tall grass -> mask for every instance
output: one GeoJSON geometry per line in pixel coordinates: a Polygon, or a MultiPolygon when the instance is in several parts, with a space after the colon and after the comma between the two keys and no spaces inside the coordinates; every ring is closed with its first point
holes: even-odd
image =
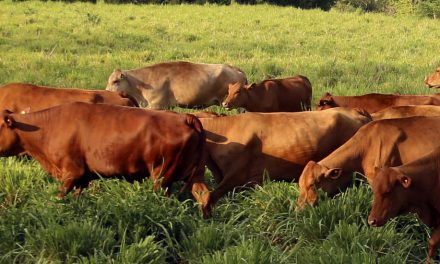
{"type": "MultiPolygon", "coordinates": [[[[164,6],[113,5],[78,3],[74,4],[0,1],[0,83],[25,82],[61,87],[104,88],[109,74],[116,68],[129,69],[168,60],[187,60],[197,62],[233,64],[243,69],[251,82],[303,73],[312,80],[315,100],[326,90],[336,94],[361,94],[371,92],[434,93],[423,86],[423,77],[440,63],[436,21],[411,17],[394,18],[374,14],[340,13],[267,6],[190,6],[186,5],[164,6]]],[[[368,185],[360,184],[333,199],[324,199],[319,206],[296,212],[297,184],[267,182],[264,186],[237,193],[232,193],[220,200],[212,219],[203,220],[195,202],[188,199],[189,195],[167,197],[161,193],[152,192],[152,181],[130,184],[122,180],[97,180],[77,199],[70,196],[60,202],[54,198],[59,183],[49,177],[34,160],[23,158],[0,159],[0,263],[319,263],[420,263],[425,257],[429,230],[412,215],[401,217],[380,228],[370,228],[366,223],[372,195],[368,185]]],[[[211,176],[207,172],[207,179],[213,189],[211,176]]],[[[218,107],[213,107],[214,111],[225,111],[218,107]]]]}

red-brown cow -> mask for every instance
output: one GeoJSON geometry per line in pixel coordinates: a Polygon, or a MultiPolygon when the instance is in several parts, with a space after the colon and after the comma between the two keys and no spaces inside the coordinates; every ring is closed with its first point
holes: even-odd
{"type": "Polygon", "coordinates": [[[229,84],[228,95],[224,101],[222,105],[226,108],[236,108],[241,107],[250,112],[297,112],[305,110],[311,110],[312,87],[310,82],[307,77],[299,75],[287,78],[267,80],[257,84],[246,85],[242,83],[229,84]]]}
{"type": "Polygon", "coordinates": [[[365,175],[369,183],[374,182],[374,167],[389,166],[397,166],[412,161],[434,149],[436,147],[440,145],[440,117],[408,117],[410,118],[392,119],[385,119],[371,122],[358,130],[356,134],[343,145],[326,157],[318,162],[310,161],[305,167],[299,179],[300,195],[298,199],[298,205],[303,208],[306,203],[313,205],[317,202],[316,188],[320,187],[330,195],[334,194],[351,183],[353,172],[359,172],[365,175]]]}
{"type": "Polygon", "coordinates": [[[47,172],[63,183],[59,190],[59,197],[63,197],[75,187],[77,196],[92,179],[98,178],[96,173],[104,177],[122,175],[131,180],[139,180],[149,176],[153,177],[155,189],[159,187],[169,187],[174,181],[181,180],[185,182],[185,187],[191,186],[193,195],[200,204],[205,218],[210,215],[208,204],[210,194],[204,182],[204,165],[202,161],[202,154],[205,142],[204,132],[200,122],[194,115],[155,111],[104,104],[92,104],[78,103],[67,104],[28,114],[14,114],[4,110],[0,126],[0,156],[10,156],[25,152],[37,160],[47,172]]]}
{"type": "Polygon", "coordinates": [[[56,88],[20,83],[11,83],[0,88],[0,109],[7,109],[15,113],[24,112],[33,112],[63,104],[77,102],[98,103],[102,103],[125,106],[138,106],[136,101],[128,95],[101,90],[85,90],[70,88],[56,88]]]}
{"type": "Polygon", "coordinates": [[[372,184],[372,188],[374,197],[371,211],[368,219],[368,223],[373,226],[382,226],[391,218],[407,212],[415,212],[425,224],[435,229],[429,240],[427,264],[435,254],[440,242],[440,148],[437,148],[430,153],[412,162],[396,167],[384,167],[375,169],[375,179],[372,184]]]}
{"type": "Polygon", "coordinates": [[[309,160],[322,158],[344,143],[362,126],[371,120],[370,115],[364,111],[360,111],[352,109],[335,108],[324,112],[314,111],[291,113],[247,113],[224,117],[200,118],[206,133],[207,143],[205,149],[206,164],[211,171],[217,183],[216,187],[211,196],[211,204],[215,204],[223,195],[232,190],[244,186],[250,186],[262,183],[265,175],[274,180],[294,181],[298,179],[302,170],[309,160]]]}
{"type": "Polygon", "coordinates": [[[359,108],[364,109],[370,113],[374,113],[388,107],[394,106],[411,105],[440,105],[440,94],[430,95],[403,95],[381,94],[375,93],[358,96],[334,96],[329,93],[325,93],[320,100],[316,107],[316,110],[323,110],[334,107],[340,107],[359,108]]]}
{"type": "Polygon", "coordinates": [[[440,67],[438,67],[435,72],[434,72],[425,79],[425,84],[430,88],[440,88],[440,67]]]}

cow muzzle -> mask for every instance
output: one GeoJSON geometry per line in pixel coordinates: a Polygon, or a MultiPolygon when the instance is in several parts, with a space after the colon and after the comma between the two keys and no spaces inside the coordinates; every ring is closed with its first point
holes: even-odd
{"type": "Polygon", "coordinates": [[[230,110],[229,104],[227,102],[223,102],[222,105],[222,106],[228,110],[230,110]]]}

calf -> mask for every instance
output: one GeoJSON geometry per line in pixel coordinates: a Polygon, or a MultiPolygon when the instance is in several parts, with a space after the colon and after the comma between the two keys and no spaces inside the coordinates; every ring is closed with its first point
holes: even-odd
{"type": "Polygon", "coordinates": [[[430,88],[440,88],[440,67],[438,67],[435,72],[432,73],[432,74],[425,78],[425,84],[430,88]]]}
{"type": "Polygon", "coordinates": [[[329,93],[323,95],[315,109],[318,110],[323,110],[334,107],[340,107],[359,108],[364,109],[371,114],[391,106],[414,105],[440,105],[440,99],[438,94],[434,95],[403,95],[381,94],[375,93],[358,96],[334,96],[329,93]]]}
{"type": "Polygon", "coordinates": [[[57,88],[20,83],[12,83],[4,86],[0,87],[0,109],[7,109],[13,112],[32,112],[41,110],[63,104],[75,102],[102,103],[124,106],[138,106],[136,101],[128,95],[122,93],[120,94],[102,90],[85,90],[70,88],[57,88]]]}
{"type": "Polygon", "coordinates": [[[59,197],[63,197],[75,187],[77,196],[97,175],[108,177],[122,175],[130,180],[140,180],[148,176],[153,177],[155,189],[159,187],[170,187],[174,181],[181,180],[185,182],[185,187],[191,186],[193,195],[200,204],[205,217],[209,217],[209,193],[204,181],[204,165],[201,160],[205,139],[204,131],[198,119],[192,115],[169,112],[149,111],[141,109],[101,104],[71,103],[28,114],[14,114],[8,111],[3,111],[0,127],[0,156],[10,156],[25,152],[37,160],[48,173],[62,182],[59,192],[59,197]]]}
{"type": "Polygon", "coordinates": [[[248,113],[231,116],[207,118],[200,118],[206,133],[207,142],[205,152],[206,164],[213,174],[217,185],[211,196],[211,205],[226,193],[237,187],[262,183],[265,175],[274,180],[283,180],[288,181],[297,180],[302,170],[309,160],[323,158],[349,139],[360,127],[371,120],[370,115],[351,109],[337,109],[321,112],[277,113],[248,113]]]}
{"type": "Polygon", "coordinates": [[[412,162],[396,167],[384,167],[375,169],[375,179],[372,184],[372,188],[374,197],[371,211],[368,219],[368,223],[373,226],[382,226],[391,218],[407,212],[415,212],[425,224],[433,228],[434,231],[429,240],[427,264],[435,254],[440,242],[440,148],[437,148],[428,154],[412,162]]]}
{"type": "Polygon", "coordinates": [[[312,205],[317,202],[316,188],[320,187],[326,192],[331,195],[337,193],[339,189],[348,186],[352,181],[352,172],[358,172],[365,175],[369,183],[372,183],[374,179],[374,167],[387,166],[395,166],[412,161],[432,150],[439,145],[440,137],[440,117],[408,117],[410,118],[392,119],[386,119],[371,122],[363,127],[348,141],[319,162],[311,161],[306,165],[300,177],[299,183],[300,191],[300,195],[298,199],[298,204],[301,209],[307,203],[312,205]]]}
{"type": "Polygon", "coordinates": [[[258,84],[246,85],[242,83],[229,84],[228,95],[223,102],[223,106],[227,108],[235,108],[242,107],[251,112],[297,112],[305,110],[311,110],[312,87],[310,82],[307,77],[298,75],[284,79],[278,79],[266,80],[258,84]]]}

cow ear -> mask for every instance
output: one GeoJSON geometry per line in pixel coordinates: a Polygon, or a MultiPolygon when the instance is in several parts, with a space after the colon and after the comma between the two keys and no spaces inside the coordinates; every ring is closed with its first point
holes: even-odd
{"type": "Polygon", "coordinates": [[[336,179],[340,177],[342,173],[342,169],[340,168],[330,168],[332,169],[328,169],[324,174],[324,176],[325,178],[336,179]]]}
{"type": "Polygon", "coordinates": [[[401,184],[404,188],[409,188],[411,186],[412,180],[411,178],[405,175],[401,176],[400,175],[399,179],[398,179],[401,184]]]}
{"type": "Polygon", "coordinates": [[[115,69],[114,72],[115,76],[116,74],[116,78],[117,80],[121,80],[125,78],[126,78],[126,76],[121,69],[115,69]]]}
{"type": "Polygon", "coordinates": [[[14,126],[15,122],[14,118],[10,115],[6,115],[4,118],[4,121],[7,126],[7,127],[12,128],[14,126]]]}

